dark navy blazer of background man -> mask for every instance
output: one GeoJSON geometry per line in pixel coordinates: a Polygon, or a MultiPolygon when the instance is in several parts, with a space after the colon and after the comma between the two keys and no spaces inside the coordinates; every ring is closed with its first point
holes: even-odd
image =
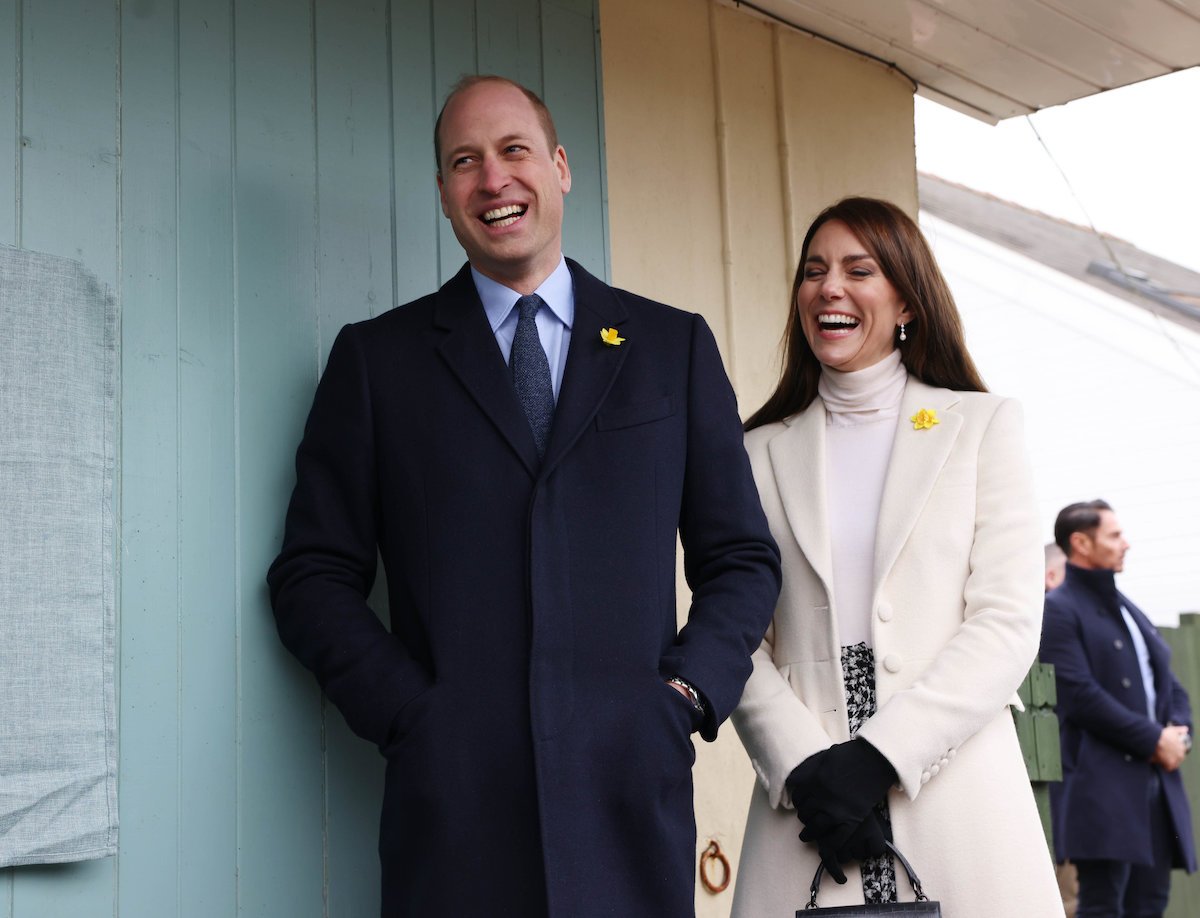
{"type": "MultiPolygon", "coordinates": [[[[312,670],[354,731],[379,746],[388,760],[381,842],[384,916],[681,918],[693,915],[695,831],[692,803],[693,730],[710,740],[737,703],[779,592],[778,559],[750,472],[734,397],[712,335],[702,319],[610,287],[568,260],[574,308],[567,356],[544,456],[540,457],[508,367],[467,266],[436,293],[368,321],[344,327],[333,347],[301,442],[283,549],[268,577],[283,642],[312,670]],[[366,606],[379,551],[386,571],[390,630],[366,606]],[[693,594],[687,625],[676,629],[676,534],[693,594]],[[699,693],[704,711],[664,680],[678,675],[699,693]]],[[[527,100],[509,83],[468,87],[446,104],[440,179],[444,208],[475,269],[525,295],[562,262],[557,231],[569,178],[563,148],[550,146],[527,100]]]]}
{"type": "Polygon", "coordinates": [[[1173,866],[1195,871],[1196,859],[1189,808],[1180,770],[1168,772],[1151,762],[1164,725],[1192,725],[1189,697],[1170,669],[1171,650],[1145,615],[1116,588],[1113,570],[1081,568],[1068,563],[1064,583],[1047,594],[1040,659],[1055,666],[1064,763],[1064,781],[1056,807],[1055,842],[1058,855],[1076,862],[1107,861],[1150,866],[1156,852],[1173,866]],[[1134,641],[1120,611],[1125,605],[1149,652],[1156,703],[1151,719],[1134,641]]]}

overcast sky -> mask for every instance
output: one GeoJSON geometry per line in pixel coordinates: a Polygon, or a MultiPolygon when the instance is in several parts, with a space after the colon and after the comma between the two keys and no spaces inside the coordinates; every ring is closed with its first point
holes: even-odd
{"type": "MultiPolygon", "coordinates": [[[[1200,68],[1194,68],[1037,112],[1031,119],[1098,229],[1200,272],[1200,68]]],[[[917,166],[920,170],[1086,226],[1085,218],[1063,178],[1024,117],[1015,117],[992,126],[917,96],[916,103],[917,166]]]]}

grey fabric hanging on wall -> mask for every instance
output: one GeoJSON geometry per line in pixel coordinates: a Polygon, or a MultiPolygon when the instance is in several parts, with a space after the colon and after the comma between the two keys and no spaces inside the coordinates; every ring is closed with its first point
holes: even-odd
{"type": "Polygon", "coordinates": [[[114,490],[117,320],[114,299],[80,263],[64,258],[0,246],[0,866],[82,860],[115,854],[117,841],[116,726],[114,674],[115,616],[114,490]]]}

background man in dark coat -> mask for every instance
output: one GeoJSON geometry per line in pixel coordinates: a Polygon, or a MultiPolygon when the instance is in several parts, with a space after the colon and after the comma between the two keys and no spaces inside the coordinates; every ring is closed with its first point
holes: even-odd
{"type": "Polygon", "coordinates": [[[434,132],[441,202],[470,263],[436,293],[341,331],[333,347],[297,454],[297,484],[289,507],[283,549],[268,575],[280,635],[360,735],[378,745],[388,760],[381,842],[384,916],[677,917],[693,915],[695,831],[692,804],[693,730],[710,740],[737,702],[779,593],[778,560],[748,467],[735,400],[711,333],[702,319],[609,287],[560,254],[563,200],[571,175],[548,112],[537,97],[505,79],[472,77],[451,92],[434,132]],[[391,629],[386,629],[365,604],[379,551],[386,569],[391,629]],[[676,632],[676,533],[693,595],[688,624],[676,632]]]}
{"type": "Polygon", "coordinates": [[[1170,649],[1144,614],[1116,589],[1115,573],[1121,571],[1128,545],[1110,505],[1099,500],[1064,507],[1055,522],[1055,540],[1068,557],[1063,585],[1047,593],[1040,659],[1055,666],[1064,763],[1064,780],[1054,828],[1058,852],[1076,864],[1079,882],[1077,918],[1139,918],[1162,915],[1168,903],[1171,867],[1197,869],[1189,809],[1179,768],[1191,745],[1191,715],[1188,695],[1170,670],[1170,649]]]}

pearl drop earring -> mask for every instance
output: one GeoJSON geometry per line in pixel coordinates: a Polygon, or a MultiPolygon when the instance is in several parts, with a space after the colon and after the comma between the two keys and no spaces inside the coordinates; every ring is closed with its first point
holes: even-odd
{"type": "Polygon", "coordinates": [[[899,327],[899,341],[903,342],[907,340],[907,337],[904,323],[901,323],[899,327]]]}

